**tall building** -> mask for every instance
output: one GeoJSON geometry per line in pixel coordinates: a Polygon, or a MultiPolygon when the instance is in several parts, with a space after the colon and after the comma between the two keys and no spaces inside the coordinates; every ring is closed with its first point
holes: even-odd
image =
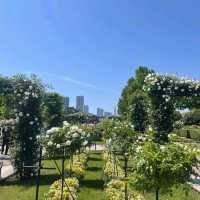
{"type": "Polygon", "coordinates": [[[64,107],[65,109],[69,108],[69,101],[70,101],[69,97],[64,97],[64,107]]]}
{"type": "Polygon", "coordinates": [[[81,112],[84,112],[84,96],[77,96],[76,99],[76,109],[81,112]]]}
{"type": "Polygon", "coordinates": [[[110,112],[105,112],[104,115],[104,117],[111,117],[112,115],[112,113],[110,112]]]}
{"type": "Polygon", "coordinates": [[[97,116],[99,117],[103,117],[104,115],[104,110],[100,108],[97,108],[97,116]]]}
{"type": "Polygon", "coordinates": [[[89,112],[89,106],[88,105],[84,105],[84,113],[88,114],[89,112]]]}

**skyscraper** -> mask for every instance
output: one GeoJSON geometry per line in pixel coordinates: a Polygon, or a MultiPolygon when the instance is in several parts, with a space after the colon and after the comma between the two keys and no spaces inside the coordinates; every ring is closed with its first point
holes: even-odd
{"type": "Polygon", "coordinates": [[[104,115],[104,117],[111,117],[112,115],[112,113],[110,112],[105,112],[104,115]]]}
{"type": "Polygon", "coordinates": [[[84,105],[84,113],[88,114],[89,112],[89,106],[88,105],[84,105]]]}
{"type": "Polygon", "coordinates": [[[81,112],[84,112],[84,96],[77,96],[76,99],[76,109],[81,112]]]}
{"type": "Polygon", "coordinates": [[[67,97],[64,97],[64,107],[65,109],[69,108],[69,101],[70,101],[69,97],[65,96],[67,97]]]}
{"type": "Polygon", "coordinates": [[[103,117],[104,115],[104,110],[100,108],[97,108],[97,116],[99,117],[103,117]]]}

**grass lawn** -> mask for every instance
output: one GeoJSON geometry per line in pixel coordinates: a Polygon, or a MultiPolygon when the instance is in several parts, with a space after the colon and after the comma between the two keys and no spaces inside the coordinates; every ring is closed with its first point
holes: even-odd
{"type": "MultiPolygon", "coordinates": [[[[80,182],[80,187],[79,200],[105,200],[103,189],[104,182],[102,180],[102,170],[103,164],[102,157],[100,152],[92,153],[90,155],[88,164],[88,168],[86,172],[85,178],[80,182]]],[[[35,181],[33,178],[32,180],[24,181],[23,182],[15,181],[10,180],[9,182],[0,184],[0,200],[34,200],[35,194],[35,181]]],[[[58,174],[56,170],[43,170],[42,174],[40,192],[40,200],[44,199],[44,193],[48,191],[49,185],[55,180],[59,178],[58,174]]],[[[168,195],[162,195],[161,200],[200,200],[200,194],[199,194],[191,189],[188,196],[186,197],[183,191],[179,187],[179,189],[174,190],[174,194],[173,198],[168,195]]],[[[54,163],[51,161],[44,161],[44,166],[49,167],[54,167],[54,163]]],[[[145,194],[147,200],[154,200],[155,198],[154,194],[145,194]]]]}

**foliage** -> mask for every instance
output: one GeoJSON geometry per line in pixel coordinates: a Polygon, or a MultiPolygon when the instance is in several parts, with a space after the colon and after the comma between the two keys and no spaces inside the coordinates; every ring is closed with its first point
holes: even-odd
{"type": "Polygon", "coordinates": [[[45,118],[46,126],[48,129],[52,127],[54,127],[61,126],[62,124],[63,119],[64,105],[64,97],[63,97],[57,93],[53,92],[51,93],[46,93],[45,96],[45,102],[44,100],[45,110],[44,114],[45,118]]]}
{"type": "MultiPolygon", "coordinates": [[[[65,179],[65,184],[63,190],[63,200],[70,200],[74,199],[74,200],[78,199],[78,194],[79,182],[76,178],[72,177],[74,178],[69,178],[65,179]]],[[[60,200],[61,196],[61,185],[62,181],[60,180],[56,181],[50,186],[50,188],[49,192],[45,195],[45,199],[48,200],[60,200]]]]}
{"type": "Polygon", "coordinates": [[[35,169],[31,168],[24,168],[23,165],[28,166],[35,166],[38,159],[38,146],[36,136],[40,131],[41,126],[42,128],[42,108],[44,89],[43,85],[40,80],[39,81],[35,75],[29,78],[23,75],[19,75],[12,78],[11,80],[14,97],[14,110],[17,123],[16,128],[14,132],[14,147],[12,150],[12,154],[14,164],[17,171],[21,177],[29,177],[35,174],[35,169]]]}
{"type": "Polygon", "coordinates": [[[184,126],[180,129],[174,131],[174,134],[175,132],[178,136],[182,137],[186,137],[187,135],[187,131],[189,131],[191,136],[191,140],[192,139],[197,141],[200,140],[200,126],[192,125],[190,126],[184,126]]]}
{"type": "Polygon", "coordinates": [[[154,128],[159,134],[160,140],[167,140],[167,135],[173,130],[174,116],[175,108],[183,108],[190,104],[194,98],[199,98],[200,92],[200,82],[198,81],[191,80],[184,78],[178,78],[175,76],[168,76],[160,75],[152,73],[147,76],[146,75],[144,89],[147,92],[151,99],[153,114],[153,122],[154,128]],[[183,102],[181,98],[185,98],[183,102]],[[187,99],[187,104],[185,103],[187,99]]]}
{"type": "Polygon", "coordinates": [[[69,163],[69,165],[67,167],[67,174],[70,176],[75,177],[80,180],[81,179],[84,177],[85,172],[87,165],[88,158],[86,153],[80,153],[82,154],[75,155],[73,158],[73,163],[69,163]]]}
{"type": "Polygon", "coordinates": [[[85,132],[80,128],[79,127],[74,125],[70,125],[69,123],[64,121],[63,123],[63,127],[59,128],[60,127],[54,127],[48,130],[46,134],[47,135],[38,135],[38,141],[44,146],[46,151],[46,155],[50,158],[63,157],[68,157],[75,153],[78,150],[88,145],[88,141],[90,137],[90,135],[85,132]]]}
{"type": "Polygon", "coordinates": [[[104,155],[104,160],[106,161],[105,163],[103,172],[104,176],[104,181],[107,182],[115,178],[123,178],[124,176],[124,172],[120,165],[120,163],[118,159],[115,155],[111,154],[108,154],[108,152],[105,152],[104,155]]]}
{"type": "Polygon", "coordinates": [[[145,95],[145,93],[138,90],[132,94],[130,102],[130,106],[129,110],[130,114],[130,120],[134,126],[134,130],[138,132],[144,132],[148,124],[148,116],[149,104],[147,95],[145,95]]]}
{"type": "Polygon", "coordinates": [[[143,146],[138,147],[137,154],[134,161],[134,164],[132,184],[136,189],[142,190],[152,191],[156,191],[157,197],[159,191],[169,191],[174,185],[178,185],[186,183],[189,179],[193,171],[193,167],[197,166],[198,163],[197,158],[197,153],[195,149],[186,148],[179,145],[173,144],[160,145],[159,143],[149,142],[144,142],[143,146]]]}
{"type": "Polygon", "coordinates": [[[114,126],[111,131],[112,131],[111,137],[108,141],[107,146],[108,151],[122,155],[126,156],[128,154],[133,151],[134,145],[135,140],[136,142],[136,137],[137,137],[136,133],[134,130],[132,125],[128,122],[124,121],[125,122],[116,121],[114,126]]]}
{"type": "Polygon", "coordinates": [[[69,165],[67,169],[67,175],[68,173],[70,177],[75,177],[80,180],[81,179],[84,177],[85,171],[85,170],[82,163],[80,162],[74,162],[72,166],[70,167],[69,165]]]}
{"type": "Polygon", "coordinates": [[[97,124],[97,129],[103,133],[103,136],[104,140],[107,140],[111,138],[113,133],[113,130],[115,126],[117,123],[117,121],[113,119],[109,119],[107,118],[103,120],[97,124]]]}
{"type": "Polygon", "coordinates": [[[137,91],[142,91],[142,90],[144,83],[145,78],[149,73],[153,73],[153,70],[149,69],[146,67],[140,67],[136,70],[135,77],[136,78],[131,77],[128,81],[127,85],[125,87],[122,92],[121,97],[119,101],[118,106],[119,114],[120,114],[127,119],[128,119],[129,114],[130,110],[129,109],[132,103],[131,98],[132,95],[137,91]]]}
{"type": "Polygon", "coordinates": [[[183,121],[184,125],[200,125],[200,111],[199,109],[195,109],[191,111],[184,114],[183,121]]]}
{"type": "Polygon", "coordinates": [[[87,114],[82,112],[78,112],[78,111],[74,113],[66,113],[65,111],[64,119],[70,123],[73,124],[84,124],[97,123],[99,121],[97,116],[91,114],[87,114]]]}
{"type": "MultiPolygon", "coordinates": [[[[124,200],[125,198],[124,190],[125,186],[125,182],[121,180],[114,180],[116,179],[112,180],[107,184],[105,191],[106,195],[106,199],[109,200],[124,200]]],[[[129,195],[128,196],[128,200],[144,200],[144,197],[140,194],[138,194],[138,193],[134,191],[129,187],[128,189],[129,191],[128,190],[129,195]]]]}

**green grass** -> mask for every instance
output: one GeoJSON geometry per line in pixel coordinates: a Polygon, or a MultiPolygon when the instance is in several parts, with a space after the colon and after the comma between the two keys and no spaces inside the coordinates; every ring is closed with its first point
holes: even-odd
{"type": "MultiPolygon", "coordinates": [[[[79,200],[105,200],[104,192],[103,189],[104,183],[102,180],[102,170],[103,164],[102,157],[100,152],[91,152],[89,158],[88,167],[84,179],[80,183],[80,187],[79,200]]],[[[0,200],[34,200],[35,196],[35,179],[24,181],[14,181],[10,180],[9,182],[3,183],[0,184],[0,200]]],[[[59,178],[57,170],[43,170],[41,179],[40,196],[40,200],[44,199],[44,193],[48,191],[50,184],[55,180],[59,178]]],[[[191,189],[188,196],[185,196],[185,194],[181,188],[177,188],[179,189],[175,189],[173,193],[174,194],[173,198],[168,195],[162,195],[160,200],[200,200],[200,194],[199,194],[191,189]]],[[[146,200],[154,200],[156,195],[148,193],[149,194],[145,194],[146,200]]],[[[49,167],[54,167],[54,163],[51,161],[44,161],[44,166],[49,167]]]]}
{"type": "Polygon", "coordinates": [[[187,130],[189,130],[191,136],[191,140],[192,139],[196,141],[200,141],[200,126],[196,126],[192,125],[194,126],[185,126],[181,129],[179,130],[175,130],[175,132],[178,136],[185,137],[187,136],[187,130]]]}
{"type": "Polygon", "coordinates": [[[90,155],[87,169],[85,178],[81,181],[80,186],[81,184],[80,190],[80,194],[79,199],[82,200],[94,200],[95,197],[95,200],[103,200],[105,199],[103,189],[104,183],[102,180],[102,166],[103,168],[102,156],[100,152],[98,152],[90,155]]]}

